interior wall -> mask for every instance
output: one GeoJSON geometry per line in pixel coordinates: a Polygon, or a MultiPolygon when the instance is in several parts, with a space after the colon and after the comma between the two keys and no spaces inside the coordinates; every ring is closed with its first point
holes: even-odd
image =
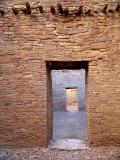
{"type": "Polygon", "coordinates": [[[85,110],[85,70],[83,69],[79,70],[52,70],[52,91],[53,103],[53,107],[54,111],[66,111],[66,88],[77,88],[78,90],[78,96],[79,110],[85,110]]]}

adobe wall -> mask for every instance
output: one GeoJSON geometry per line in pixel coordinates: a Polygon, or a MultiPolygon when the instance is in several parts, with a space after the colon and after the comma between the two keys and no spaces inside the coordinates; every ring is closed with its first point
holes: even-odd
{"type": "Polygon", "coordinates": [[[81,69],[82,70],[53,70],[52,73],[52,89],[53,105],[53,110],[56,111],[66,111],[66,88],[76,88],[78,91],[78,106],[80,111],[83,110],[85,110],[85,70],[81,69]]]}
{"type": "MultiPolygon", "coordinates": [[[[50,71],[46,69],[46,61],[89,61],[88,75],[87,80],[86,104],[87,114],[88,134],[89,144],[96,145],[105,145],[109,143],[116,144],[120,144],[120,66],[120,14],[118,13],[113,14],[109,13],[107,16],[101,13],[93,17],[91,16],[73,17],[69,16],[67,17],[51,15],[49,11],[47,11],[51,3],[56,5],[58,0],[52,1],[41,1],[47,12],[43,15],[38,12],[40,11],[34,11],[34,15],[38,17],[21,14],[17,17],[10,13],[3,17],[0,16],[0,146],[14,146],[21,147],[46,146],[52,135],[52,117],[51,98],[50,96],[51,92],[48,79],[50,79],[50,71]]],[[[4,1],[0,1],[0,6],[12,6],[14,2],[18,5],[24,3],[24,0],[9,0],[4,1]]],[[[101,7],[106,1],[102,0],[98,1],[96,0],[85,0],[84,5],[98,6],[100,3],[101,7]]],[[[68,0],[70,1],[61,0],[63,6],[77,6],[80,4],[79,0],[68,0]]]]}

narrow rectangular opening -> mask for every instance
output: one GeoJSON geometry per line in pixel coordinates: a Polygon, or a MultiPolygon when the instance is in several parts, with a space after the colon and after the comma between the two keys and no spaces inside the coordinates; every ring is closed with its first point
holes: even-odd
{"type": "Polygon", "coordinates": [[[48,118],[51,117],[51,119],[48,119],[48,134],[49,135],[52,135],[50,139],[56,139],[54,140],[63,139],[76,139],[81,141],[82,140],[86,142],[87,138],[87,124],[85,100],[86,94],[88,63],[89,62],[47,62],[47,67],[51,74],[51,79],[48,78],[48,84],[50,84],[51,82],[51,87],[48,85],[51,89],[49,91],[51,90],[48,100],[50,100],[50,96],[51,98],[52,103],[51,104],[51,109],[49,104],[48,106],[48,118]],[[49,132],[51,132],[52,130],[51,134],[49,132]]]}
{"type": "Polygon", "coordinates": [[[78,112],[79,110],[78,104],[79,106],[78,101],[78,89],[76,88],[66,88],[66,111],[71,112],[78,112]]]}

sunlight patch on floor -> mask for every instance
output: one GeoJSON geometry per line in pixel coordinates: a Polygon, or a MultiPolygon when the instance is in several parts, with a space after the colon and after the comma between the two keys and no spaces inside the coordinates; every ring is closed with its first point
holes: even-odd
{"type": "Polygon", "coordinates": [[[54,141],[54,139],[50,141],[49,145],[51,148],[58,149],[72,150],[83,149],[89,149],[88,144],[87,146],[87,142],[86,144],[84,140],[76,139],[55,139],[54,141]]]}

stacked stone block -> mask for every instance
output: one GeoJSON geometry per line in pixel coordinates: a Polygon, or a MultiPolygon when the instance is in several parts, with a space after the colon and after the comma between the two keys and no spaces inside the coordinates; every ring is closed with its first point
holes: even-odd
{"type": "MultiPolygon", "coordinates": [[[[69,17],[57,16],[52,15],[48,11],[44,16],[37,11],[33,11],[36,16],[31,16],[20,14],[18,17],[14,16],[11,12],[3,17],[0,16],[0,146],[16,146],[18,147],[43,146],[47,145],[48,141],[52,136],[52,115],[51,100],[50,96],[51,92],[49,88],[50,78],[48,75],[48,68],[46,68],[46,61],[89,61],[87,79],[86,104],[87,116],[88,138],[89,144],[98,145],[105,144],[120,144],[120,66],[120,17],[119,13],[104,15],[106,14],[100,13],[94,17],[89,16],[75,17],[67,16],[69,17]]],[[[18,6],[24,3],[26,1],[19,0],[9,1],[0,1],[0,5],[8,8],[15,4],[18,6]]],[[[71,8],[80,4],[80,1],[68,0],[70,1],[63,0],[62,2],[64,6],[70,6],[71,8]]],[[[85,0],[84,5],[90,5],[94,6],[107,2],[103,0],[98,1],[94,0],[85,0]]],[[[51,1],[46,0],[41,2],[47,10],[51,4],[51,1]]],[[[52,4],[57,6],[57,1],[53,1],[52,4]]]]}

